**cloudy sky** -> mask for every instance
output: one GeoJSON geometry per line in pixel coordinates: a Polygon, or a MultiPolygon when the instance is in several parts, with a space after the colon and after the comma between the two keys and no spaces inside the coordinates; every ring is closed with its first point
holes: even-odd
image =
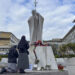
{"type": "MultiPolygon", "coordinates": [[[[49,40],[55,38],[63,38],[65,35],[74,25],[72,22],[75,18],[75,0],[37,0],[38,2],[37,8],[37,12],[39,12],[44,18],[43,34],[43,39],[45,40],[49,40]]],[[[30,16],[31,16],[31,12],[34,8],[34,0],[0,0],[0,31],[12,32],[12,33],[20,39],[22,35],[26,35],[26,36],[28,40],[30,39],[29,32],[28,22],[27,22],[30,16]]]]}

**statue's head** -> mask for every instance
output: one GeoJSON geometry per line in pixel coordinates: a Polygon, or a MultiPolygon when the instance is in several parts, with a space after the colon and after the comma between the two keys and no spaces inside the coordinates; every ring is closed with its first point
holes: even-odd
{"type": "Polygon", "coordinates": [[[32,10],[32,15],[35,15],[36,14],[36,10],[32,10]]]}
{"type": "Polygon", "coordinates": [[[37,13],[36,13],[38,17],[39,15],[38,11],[37,13]]]}

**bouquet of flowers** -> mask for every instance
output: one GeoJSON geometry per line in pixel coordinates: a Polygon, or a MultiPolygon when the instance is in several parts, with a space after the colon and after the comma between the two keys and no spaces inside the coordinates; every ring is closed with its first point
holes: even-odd
{"type": "Polygon", "coordinates": [[[65,68],[60,64],[59,63],[58,68],[59,70],[63,70],[65,68]]]}

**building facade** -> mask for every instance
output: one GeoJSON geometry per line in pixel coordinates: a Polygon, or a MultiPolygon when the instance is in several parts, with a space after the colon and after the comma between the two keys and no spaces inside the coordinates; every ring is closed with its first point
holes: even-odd
{"type": "Polygon", "coordinates": [[[75,26],[73,26],[73,28],[67,33],[63,39],[63,42],[68,43],[75,43],[75,26]]]}
{"type": "Polygon", "coordinates": [[[9,48],[14,45],[17,45],[19,41],[19,40],[15,35],[10,32],[0,32],[0,52],[4,51],[2,52],[6,51],[5,52],[9,51],[9,48]]]}
{"type": "Polygon", "coordinates": [[[56,39],[54,39],[47,41],[43,41],[45,42],[52,45],[58,50],[61,45],[71,43],[75,43],[75,24],[70,31],[63,37],[65,38],[58,39],[60,38],[56,39]]]}
{"type": "MultiPolygon", "coordinates": [[[[9,51],[9,48],[14,45],[17,45],[19,43],[19,39],[13,34],[10,32],[0,32],[0,52],[3,51],[7,51],[5,52],[9,51]]],[[[65,38],[57,39],[53,39],[48,41],[44,41],[44,43],[47,43],[53,46],[57,49],[59,49],[60,45],[65,44],[71,43],[75,43],[75,26],[73,26],[73,28],[63,37],[65,38]]]]}

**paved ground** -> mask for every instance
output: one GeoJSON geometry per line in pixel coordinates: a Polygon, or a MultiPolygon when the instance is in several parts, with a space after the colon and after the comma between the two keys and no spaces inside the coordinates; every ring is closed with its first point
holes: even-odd
{"type": "Polygon", "coordinates": [[[55,71],[46,71],[48,72],[45,71],[43,72],[28,72],[24,74],[16,73],[6,73],[1,75],[68,75],[67,71],[60,71],[62,72],[58,71],[57,72],[55,71]]]}
{"type": "Polygon", "coordinates": [[[75,66],[67,66],[67,67],[69,74],[70,75],[75,75],[75,66]]]}

